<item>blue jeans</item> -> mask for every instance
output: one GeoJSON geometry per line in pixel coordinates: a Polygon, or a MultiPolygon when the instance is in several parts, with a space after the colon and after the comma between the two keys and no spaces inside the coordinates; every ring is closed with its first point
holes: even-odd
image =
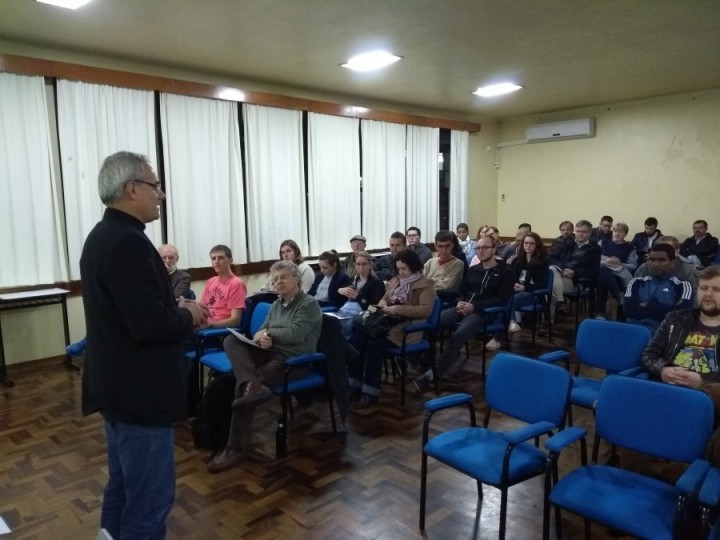
{"type": "Polygon", "coordinates": [[[175,493],[175,471],[173,433],[172,427],[143,426],[105,418],[105,428],[107,440],[109,479],[104,491],[101,519],[101,527],[106,529],[115,540],[150,539],[164,539],[166,532],[166,520],[173,506],[175,493]]]}

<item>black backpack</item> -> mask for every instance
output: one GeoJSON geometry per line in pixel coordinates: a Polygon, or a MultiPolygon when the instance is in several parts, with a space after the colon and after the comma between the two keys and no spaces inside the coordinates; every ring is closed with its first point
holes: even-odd
{"type": "Polygon", "coordinates": [[[195,448],[216,451],[223,450],[226,446],[229,433],[232,414],[232,403],[235,397],[236,380],[232,372],[220,375],[209,382],[198,405],[196,416],[192,419],[192,432],[195,448]]]}

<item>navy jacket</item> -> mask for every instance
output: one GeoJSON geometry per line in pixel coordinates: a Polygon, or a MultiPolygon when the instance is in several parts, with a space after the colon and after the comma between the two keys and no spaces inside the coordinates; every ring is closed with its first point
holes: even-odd
{"type": "MultiPolygon", "coordinates": [[[[350,285],[350,277],[341,270],[338,270],[331,279],[328,292],[328,297],[329,301],[319,301],[320,306],[330,306],[341,307],[347,299],[345,296],[338,294],[338,289],[350,285]]],[[[320,271],[316,275],[315,280],[311,288],[308,292],[309,295],[314,297],[317,293],[318,286],[325,276],[320,271]]]]}

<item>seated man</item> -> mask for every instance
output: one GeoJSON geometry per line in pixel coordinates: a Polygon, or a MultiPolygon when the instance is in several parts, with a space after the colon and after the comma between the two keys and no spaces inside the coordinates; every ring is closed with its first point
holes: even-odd
{"type": "Polygon", "coordinates": [[[658,220],[654,217],[648,217],[644,223],[644,231],[635,234],[632,241],[632,242],[635,247],[639,266],[640,265],[646,262],[648,252],[654,243],[662,236],[662,232],[658,228],[658,220]]]}
{"type": "Polygon", "coordinates": [[[509,264],[511,263],[513,259],[519,255],[522,251],[522,244],[523,240],[528,233],[533,231],[530,223],[522,223],[518,226],[514,242],[503,244],[501,249],[500,246],[497,251],[497,256],[509,264]]]}
{"type": "Polygon", "coordinates": [[[720,266],[711,266],[700,273],[697,294],[697,308],[689,309],[678,309],[667,314],[642,355],[641,362],[644,368],[652,377],[667,383],[699,389],[708,393],[715,403],[716,415],[720,404],[720,376],[718,364],[718,336],[720,336],[720,266]]]}
{"type": "Polygon", "coordinates": [[[177,265],[179,258],[179,253],[176,247],[170,244],[164,244],[158,247],[158,252],[163,261],[168,272],[176,300],[182,297],[187,298],[190,290],[191,281],[191,277],[188,273],[178,269],[177,265]]]}
{"type": "Polygon", "coordinates": [[[443,291],[449,291],[458,289],[463,278],[464,266],[463,261],[452,255],[454,241],[454,237],[452,232],[445,230],[438,232],[435,236],[435,247],[438,253],[438,257],[429,260],[424,264],[423,271],[424,278],[430,279],[434,282],[436,292],[443,291]]]}
{"type": "Polygon", "coordinates": [[[718,248],[718,239],[714,237],[707,231],[708,227],[706,220],[698,220],[693,223],[693,236],[686,239],[682,244],[680,252],[681,256],[684,257],[691,263],[702,267],[712,265],[715,259],[718,248]]]}
{"type": "MultiPolygon", "coordinates": [[[[682,281],[687,281],[691,284],[693,291],[696,291],[698,286],[698,271],[696,266],[683,260],[678,256],[680,252],[680,245],[678,239],[673,236],[666,235],[657,238],[656,243],[661,244],[667,244],[672,246],[675,251],[675,257],[673,261],[670,273],[682,281]]],[[[651,275],[649,262],[646,262],[639,266],[634,275],[637,278],[649,276],[651,275]]]]}
{"type": "Polygon", "coordinates": [[[226,245],[218,245],[211,248],[210,256],[213,268],[217,274],[208,280],[203,291],[200,302],[208,307],[210,314],[208,321],[208,327],[235,327],[239,326],[245,306],[245,299],[247,295],[246,286],[242,279],[235,275],[232,268],[232,251],[226,245]]]}
{"type": "Polygon", "coordinates": [[[566,312],[564,302],[564,294],[574,292],[579,283],[594,285],[597,279],[600,266],[601,250],[598,244],[590,241],[591,223],[586,220],[581,220],[576,223],[575,230],[575,244],[564,254],[562,259],[549,258],[550,270],[554,272],[553,299],[555,306],[555,313],[562,314],[566,312]]]}
{"type": "Polygon", "coordinates": [[[637,267],[637,258],[633,243],[625,241],[629,228],[625,223],[619,222],[612,227],[612,240],[603,239],[601,246],[601,266],[599,270],[597,284],[597,306],[596,319],[605,319],[608,295],[622,302],[624,292],[632,278],[632,273],[637,267]]]}
{"type": "Polygon", "coordinates": [[[375,259],[374,265],[373,269],[376,277],[387,283],[396,273],[396,255],[406,248],[406,236],[398,230],[390,235],[389,246],[390,253],[375,259]]]}
{"type": "MultiPolygon", "coordinates": [[[[243,460],[250,438],[250,428],[256,407],[273,396],[268,386],[282,384],[285,370],[285,360],[292,357],[315,352],[322,327],[322,314],[318,302],[302,290],[300,273],[294,262],[282,260],[274,263],[270,269],[275,289],[280,296],[272,305],[264,323],[253,337],[256,346],[249,345],[230,335],[224,341],[224,347],[232,366],[237,383],[235,400],[232,405],[233,410],[229,436],[225,450],[210,461],[207,468],[210,473],[218,473],[234,467],[243,460]]],[[[304,374],[302,370],[295,370],[292,375],[299,376],[304,374]]]]}
{"type": "MultiPolygon", "coordinates": [[[[439,324],[439,330],[454,330],[447,347],[437,360],[435,377],[441,378],[454,364],[463,346],[484,328],[483,308],[506,306],[514,293],[515,276],[513,271],[502,262],[495,259],[495,241],[487,236],[478,239],[476,249],[480,262],[470,268],[460,290],[461,298],[455,305],[442,311],[439,324]]],[[[432,383],[434,374],[430,370],[415,379],[414,383],[417,391],[422,393],[432,383]]]]}
{"type": "Polygon", "coordinates": [[[432,258],[432,252],[426,245],[421,242],[421,232],[419,228],[414,226],[408,228],[406,232],[407,247],[417,253],[423,265],[432,258]]]}
{"type": "Polygon", "coordinates": [[[350,241],[351,248],[351,252],[344,261],[343,265],[343,269],[350,279],[352,281],[355,276],[355,258],[356,254],[362,251],[365,251],[366,243],[366,238],[359,234],[352,237],[350,241]]]}
{"type": "Polygon", "coordinates": [[[568,221],[562,221],[559,226],[560,235],[553,240],[548,256],[549,260],[562,261],[566,260],[570,252],[574,249],[575,243],[574,227],[572,222],[568,221]]]}
{"type": "Polygon", "coordinates": [[[606,215],[601,217],[598,227],[591,228],[590,241],[596,243],[601,246],[607,241],[612,241],[613,217],[606,215]]]}
{"type": "Polygon", "coordinates": [[[627,288],[623,302],[624,313],[629,323],[642,325],[654,332],[669,312],[692,307],[693,296],[691,284],[671,276],[672,261],[675,257],[675,251],[671,245],[655,243],[648,254],[648,261],[650,266],[651,276],[633,279],[627,288]]]}

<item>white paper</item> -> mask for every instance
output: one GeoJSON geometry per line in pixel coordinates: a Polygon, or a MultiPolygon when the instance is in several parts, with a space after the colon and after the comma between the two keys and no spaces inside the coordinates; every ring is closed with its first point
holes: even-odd
{"type": "Polygon", "coordinates": [[[0,534],[7,534],[11,532],[10,528],[9,528],[4,520],[0,516],[0,534]]]}
{"type": "Polygon", "coordinates": [[[233,335],[241,341],[252,346],[259,348],[259,345],[253,340],[248,338],[244,335],[237,331],[232,328],[227,328],[230,332],[233,335]]]}

